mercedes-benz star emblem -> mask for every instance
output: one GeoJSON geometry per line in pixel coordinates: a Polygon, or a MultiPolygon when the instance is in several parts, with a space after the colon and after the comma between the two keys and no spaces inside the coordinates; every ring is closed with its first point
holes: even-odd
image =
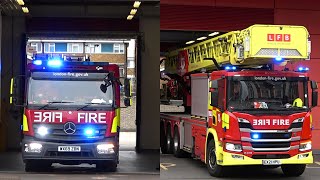
{"type": "Polygon", "coordinates": [[[76,131],[76,125],[72,122],[67,122],[64,126],[64,132],[67,134],[74,134],[76,131]]]}

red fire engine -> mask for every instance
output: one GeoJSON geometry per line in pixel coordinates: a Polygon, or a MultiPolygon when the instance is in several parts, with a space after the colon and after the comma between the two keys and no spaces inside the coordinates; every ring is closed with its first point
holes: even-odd
{"type": "MultiPolygon", "coordinates": [[[[23,133],[22,148],[22,155],[26,171],[32,171],[50,167],[52,163],[56,163],[72,165],[83,163],[95,164],[99,170],[115,171],[119,160],[119,141],[120,119],[120,93],[119,66],[107,63],[81,62],[69,62],[58,59],[52,59],[50,60],[35,60],[27,65],[27,73],[24,79],[25,89],[23,121],[22,126],[23,133]]],[[[19,99],[19,95],[21,88],[19,78],[13,78],[11,82],[11,103],[20,104],[19,99]]],[[[125,103],[126,107],[130,105],[130,99],[126,98],[125,103]]],[[[128,87],[125,87],[127,97],[129,94],[128,87]]]]}
{"type": "Polygon", "coordinates": [[[161,133],[161,153],[172,153],[178,157],[187,154],[206,163],[209,173],[213,176],[222,176],[226,166],[249,165],[257,165],[281,167],[284,174],[290,176],[298,176],[303,173],[308,163],[313,163],[311,134],[312,124],[311,108],[317,105],[318,96],[316,83],[309,80],[308,73],[309,68],[301,67],[295,70],[290,70],[285,66],[287,62],[294,62],[309,59],[310,53],[309,35],[306,29],[301,26],[273,25],[254,25],[240,31],[233,31],[168,53],[165,63],[165,74],[178,83],[177,87],[182,87],[183,103],[187,112],[181,113],[161,113],[160,117],[161,133]],[[281,66],[283,70],[273,70],[275,65],[281,66]]]}

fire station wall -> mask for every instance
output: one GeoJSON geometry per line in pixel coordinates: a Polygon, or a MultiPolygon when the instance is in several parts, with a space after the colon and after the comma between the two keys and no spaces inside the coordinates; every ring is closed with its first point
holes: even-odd
{"type": "Polygon", "coordinates": [[[23,49],[23,37],[25,29],[25,21],[24,17],[18,17],[2,16],[2,22],[1,57],[1,106],[0,129],[1,138],[0,147],[0,151],[4,151],[12,149],[19,149],[20,147],[21,132],[20,130],[21,120],[20,113],[17,113],[22,109],[18,108],[13,108],[9,103],[9,99],[10,79],[14,76],[21,74],[22,70],[23,49]]]}
{"type": "Polygon", "coordinates": [[[140,41],[140,47],[138,47],[139,55],[138,53],[137,72],[137,86],[138,90],[137,99],[137,114],[141,113],[137,118],[138,127],[137,136],[137,146],[138,150],[159,150],[160,142],[159,144],[160,135],[159,126],[160,112],[158,104],[159,104],[159,85],[157,79],[159,79],[159,62],[159,58],[160,46],[159,17],[141,17],[140,22],[140,31],[143,36],[140,41]]]}
{"type": "MultiPolygon", "coordinates": [[[[312,50],[311,51],[311,60],[300,63],[293,64],[293,68],[296,68],[301,65],[305,66],[310,67],[310,78],[318,82],[318,85],[320,85],[320,71],[319,73],[320,65],[320,54],[319,50],[320,46],[320,28],[318,23],[320,18],[320,1],[310,1],[312,0],[302,2],[298,0],[276,0],[275,3],[275,8],[274,23],[277,24],[285,24],[302,25],[306,27],[310,33],[312,50]]],[[[313,147],[316,151],[314,152],[319,153],[320,151],[320,138],[318,135],[320,132],[320,121],[319,123],[320,115],[320,105],[312,110],[313,120],[313,147]]]]}
{"type": "MultiPolygon", "coordinates": [[[[5,136],[4,132],[5,133],[4,129],[5,129],[2,122],[1,115],[2,114],[0,110],[0,151],[3,151],[4,147],[3,147],[5,140],[5,136]]],[[[2,20],[1,9],[0,11],[0,75],[2,72],[2,56],[1,51],[2,53],[1,49],[2,41],[2,20]]],[[[0,80],[0,97],[1,95],[1,88],[2,90],[1,81],[1,77],[0,80]]],[[[2,109],[2,106],[0,102],[0,109],[2,109]]]]}

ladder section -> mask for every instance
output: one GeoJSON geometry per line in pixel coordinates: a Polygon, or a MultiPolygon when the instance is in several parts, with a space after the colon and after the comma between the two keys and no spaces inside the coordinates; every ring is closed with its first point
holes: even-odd
{"type": "Polygon", "coordinates": [[[255,66],[269,64],[274,64],[274,61],[280,62],[304,60],[309,59],[311,49],[309,40],[309,34],[305,27],[301,26],[275,25],[253,25],[241,31],[233,31],[199,43],[194,44],[184,48],[168,52],[165,64],[165,69],[167,73],[183,75],[190,72],[199,71],[202,69],[211,70],[216,68],[212,60],[207,59],[214,58],[219,65],[229,64],[234,65],[255,66]]]}

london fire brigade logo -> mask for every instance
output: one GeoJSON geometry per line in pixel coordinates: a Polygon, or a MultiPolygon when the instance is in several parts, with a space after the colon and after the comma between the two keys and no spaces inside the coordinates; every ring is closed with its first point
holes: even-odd
{"type": "Polygon", "coordinates": [[[67,122],[64,126],[64,132],[67,134],[74,134],[76,131],[76,125],[75,124],[71,122],[67,122]]]}

